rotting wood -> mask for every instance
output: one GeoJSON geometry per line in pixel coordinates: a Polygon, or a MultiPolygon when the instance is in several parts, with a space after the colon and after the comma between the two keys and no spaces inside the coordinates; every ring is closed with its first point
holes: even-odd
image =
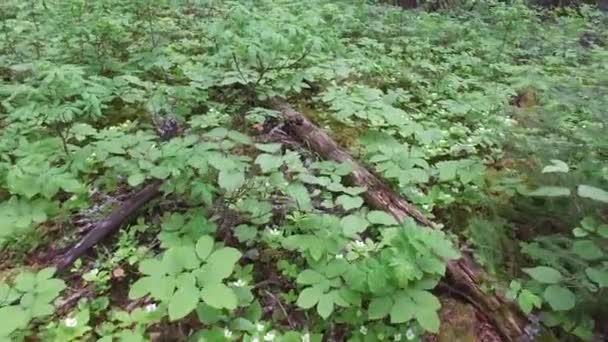
{"type": "Polygon", "coordinates": [[[96,224],[82,239],[57,259],[56,264],[58,272],[64,271],[91,248],[109,234],[121,227],[125,223],[148,202],[160,194],[160,187],[164,181],[160,180],[153,180],[124,202],[109,215],[96,224]]]}
{"type": "MultiPolygon", "coordinates": [[[[390,212],[400,223],[410,217],[420,224],[434,229],[438,226],[427,218],[411,204],[393,191],[382,181],[359,163],[347,152],[339,146],[332,138],[284,101],[274,99],[269,102],[272,108],[283,114],[286,128],[297,138],[325,159],[351,164],[354,170],[349,177],[349,181],[354,185],[366,187],[367,191],[363,195],[366,202],[372,207],[390,212]]],[[[492,293],[486,293],[478,286],[484,278],[484,271],[475,264],[469,255],[463,252],[463,257],[456,261],[452,261],[447,264],[446,281],[453,287],[463,292],[474,302],[475,306],[483,309],[485,315],[505,341],[520,341],[533,340],[527,333],[528,320],[514,304],[492,293]]]]}

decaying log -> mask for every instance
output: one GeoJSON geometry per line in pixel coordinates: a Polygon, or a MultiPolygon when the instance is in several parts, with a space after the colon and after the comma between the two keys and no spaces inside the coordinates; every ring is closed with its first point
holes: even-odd
{"type": "Polygon", "coordinates": [[[149,183],[123,203],[108,216],[99,222],[87,233],[85,237],[73,246],[56,261],[56,267],[59,272],[63,272],[89,249],[100,241],[109,234],[121,227],[125,223],[148,202],[160,194],[159,189],[163,182],[160,180],[154,180],[149,183]]]}
{"type": "MultiPolygon", "coordinates": [[[[393,191],[382,181],[359,163],[347,152],[340,147],[333,139],[311,122],[304,116],[290,107],[287,103],[276,99],[271,101],[271,106],[282,114],[285,120],[285,126],[293,135],[325,159],[352,165],[353,171],[349,180],[353,185],[366,187],[367,191],[363,195],[366,202],[372,207],[390,212],[400,222],[410,217],[423,226],[433,228],[437,226],[412,205],[393,191]]],[[[485,293],[479,285],[483,279],[483,270],[475,265],[471,257],[464,254],[463,258],[447,263],[447,280],[451,286],[463,292],[474,302],[475,306],[483,309],[485,315],[505,341],[514,341],[529,340],[526,331],[528,320],[514,304],[492,293],[485,293]]]]}

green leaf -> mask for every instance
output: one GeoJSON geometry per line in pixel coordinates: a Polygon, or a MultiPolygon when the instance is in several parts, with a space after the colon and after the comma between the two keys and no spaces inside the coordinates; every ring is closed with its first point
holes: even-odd
{"type": "Polygon", "coordinates": [[[434,295],[428,291],[418,290],[412,290],[407,293],[415,303],[416,305],[432,310],[438,310],[441,306],[439,299],[434,295]]]}
{"type": "Polygon", "coordinates": [[[0,338],[6,337],[14,331],[18,329],[25,328],[28,318],[26,313],[21,307],[14,305],[16,306],[10,306],[0,307],[0,322],[3,322],[0,325],[0,338]]]}
{"type": "Polygon", "coordinates": [[[242,243],[250,241],[253,241],[257,235],[257,227],[243,224],[238,226],[234,228],[234,233],[238,240],[242,243]]]}
{"type": "Polygon", "coordinates": [[[557,160],[553,159],[555,160],[550,160],[552,164],[552,165],[545,166],[542,171],[542,173],[568,173],[569,171],[569,166],[564,162],[560,160],[557,160]]]}
{"type": "Polygon", "coordinates": [[[35,285],[36,285],[36,278],[35,274],[27,271],[24,271],[19,274],[15,279],[15,281],[14,285],[16,289],[22,292],[28,292],[33,290],[35,285]]]}
{"type": "Polygon", "coordinates": [[[523,271],[529,275],[534,279],[539,282],[549,284],[555,284],[560,282],[563,278],[559,271],[549,267],[541,266],[531,268],[524,268],[523,271]]]}
{"type": "Polygon", "coordinates": [[[204,283],[214,283],[219,282],[232,274],[235,264],[241,258],[241,253],[233,247],[224,247],[213,252],[209,257],[206,264],[200,269],[200,274],[199,279],[204,283]]]}
{"type": "Polygon", "coordinates": [[[340,195],[336,200],[336,204],[340,205],[347,211],[361,207],[363,204],[363,200],[360,196],[353,197],[346,195],[340,195]]]}
{"type": "Polygon", "coordinates": [[[577,240],[573,242],[573,243],[571,248],[572,252],[576,254],[582,258],[586,260],[595,260],[599,259],[603,257],[603,253],[601,248],[596,245],[593,241],[589,240],[577,240]]]}
{"type": "Polygon", "coordinates": [[[558,197],[569,196],[570,194],[570,189],[563,187],[549,186],[545,186],[537,189],[531,192],[527,193],[528,196],[539,197],[558,197]]]}
{"type": "Polygon", "coordinates": [[[393,300],[389,297],[379,297],[371,300],[368,309],[368,319],[373,320],[381,319],[387,316],[391,311],[393,304],[393,300]]]}
{"type": "Polygon", "coordinates": [[[328,293],[321,296],[317,305],[317,311],[320,316],[324,319],[326,319],[330,316],[334,309],[334,297],[333,295],[328,293]]]}
{"type": "Polygon", "coordinates": [[[196,244],[195,249],[198,256],[200,260],[205,261],[210,254],[213,248],[214,244],[214,239],[207,235],[203,235],[205,236],[200,237],[196,244]]]}
{"type": "Polygon", "coordinates": [[[525,314],[529,314],[534,308],[541,308],[542,304],[541,298],[537,296],[533,293],[526,289],[523,289],[517,298],[518,303],[520,307],[525,314]]]}
{"type": "Polygon", "coordinates": [[[357,215],[349,215],[342,218],[340,222],[344,235],[349,237],[353,237],[357,234],[363,232],[369,226],[369,222],[363,218],[357,215]]]}
{"type": "Polygon", "coordinates": [[[592,186],[586,185],[579,185],[578,188],[578,195],[581,197],[587,198],[602,202],[604,203],[608,203],[608,192],[604,190],[592,186]]]}
{"type": "Polygon", "coordinates": [[[586,275],[593,281],[598,284],[599,287],[602,288],[608,287],[608,270],[604,269],[594,268],[589,267],[585,269],[585,271],[586,275]]]}
{"type": "Polygon", "coordinates": [[[415,303],[407,296],[400,294],[402,295],[398,295],[391,309],[390,314],[390,322],[393,324],[405,323],[412,319],[414,316],[415,311],[419,309],[415,303]]]}
{"type": "Polygon", "coordinates": [[[199,302],[199,292],[197,288],[192,284],[188,284],[177,289],[177,290],[170,299],[168,305],[168,309],[169,319],[172,321],[178,320],[184,317],[193,311],[196,307],[199,302]]]}
{"type": "Polygon", "coordinates": [[[456,178],[456,172],[459,164],[455,161],[444,161],[436,163],[436,167],[438,168],[439,172],[439,177],[440,181],[446,181],[451,180],[456,178]]]}
{"type": "Polygon", "coordinates": [[[313,307],[319,302],[320,298],[323,294],[321,287],[317,286],[311,286],[313,287],[308,287],[303,290],[300,293],[296,302],[297,306],[304,309],[308,309],[313,307]]]}
{"type": "Polygon", "coordinates": [[[301,182],[295,182],[297,183],[292,183],[288,185],[287,190],[287,194],[294,199],[295,199],[299,209],[302,210],[307,211],[312,209],[311,200],[309,193],[306,187],[301,182]]]}
{"type": "Polygon", "coordinates": [[[130,186],[134,187],[144,182],[145,178],[145,176],[141,173],[137,173],[130,175],[127,180],[127,182],[130,186]]]}
{"type": "Polygon", "coordinates": [[[132,284],[129,291],[128,298],[132,300],[138,299],[146,295],[151,292],[150,288],[154,286],[154,279],[148,276],[147,277],[143,277],[137,280],[136,282],[132,284]]]}
{"type": "Polygon", "coordinates": [[[268,144],[255,144],[256,148],[261,151],[268,153],[275,153],[279,151],[281,149],[282,145],[283,144],[277,143],[270,143],[268,144]]]}
{"type": "Polygon", "coordinates": [[[234,310],[237,306],[238,301],[236,296],[233,290],[221,283],[213,283],[205,286],[201,291],[200,295],[204,302],[210,306],[219,309],[225,308],[229,310],[234,310]]]}
{"type": "Polygon", "coordinates": [[[261,154],[255,159],[255,163],[259,165],[263,173],[267,173],[271,171],[274,171],[281,167],[283,163],[283,156],[277,156],[269,154],[261,154]]]}
{"type": "Polygon", "coordinates": [[[233,191],[241,187],[245,182],[244,171],[233,170],[227,171],[229,170],[221,170],[218,177],[218,182],[219,186],[229,192],[233,191]]]}
{"type": "Polygon", "coordinates": [[[423,329],[432,333],[438,333],[440,324],[439,316],[437,311],[428,308],[420,307],[414,312],[414,316],[423,329]]]}
{"type": "Polygon", "coordinates": [[[544,290],[543,297],[553,310],[558,311],[566,311],[574,308],[576,302],[576,298],[574,294],[568,289],[564,287],[555,285],[550,285],[544,290]]]}
{"type": "Polygon", "coordinates": [[[36,282],[40,283],[41,282],[44,280],[46,280],[52,278],[56,271],[56,268],[54,267],[47,267],[47,268],[40,270],[36,275],[36,282]]]}
{"type": "Polygon", "coordinates": [[[297,283],[300,284],[307,285],[311,285],[319,283],[326,278],[323,275],[316,271],[309,269],[302,271],[298,276],[296,280],[297,283]]]}
{"type": "Polygon", "coordinates": [[[390,226],[393,225],[398,225],[398,223],[395,218],[391,215],[383,211],[373,210],[368,213],[367,218],[368,221],[373,224],[384,225],[390,226]]]}

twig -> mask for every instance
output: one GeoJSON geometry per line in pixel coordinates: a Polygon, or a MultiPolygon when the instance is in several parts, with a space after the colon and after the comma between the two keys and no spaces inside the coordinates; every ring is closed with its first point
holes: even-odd
{"type": "Polygon", "coordinates": [[[296,326],[294,322],[291,319],[287,311],[280,300],[273,294],[269,291],[268,290],[264,290],[264,292],[274,300],[279,306],[281,310],[285,316],[287,320],[289,325],[291,328],[295,328],[296,326]]]}

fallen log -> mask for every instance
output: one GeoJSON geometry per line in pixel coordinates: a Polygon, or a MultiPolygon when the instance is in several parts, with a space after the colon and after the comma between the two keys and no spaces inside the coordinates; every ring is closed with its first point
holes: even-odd
{"type": "MultiPolygon", "coordinates": [[[[339,146],[335,141],[303,115],[281,100],[273,99],[270,103],[271,107],[283,114],[286,128],[298,139],[325,159],[352,165],[354,170],[349,176],[349,180],[353,185],[366,187],[367,191],[363,195],[364,199],[368,205],[377,209],[388,211],[400,222],[410,217],[422,225],[433,229],[437,226],[410,203],[393,191],[382,181],[359,163],[347,152],[339,146]]],[[[472,301],[474,305],[482,310],[481,314],[485,315],[505,341],[533,340],[527,333],[528,319],[514,304],[492,293],[486,293],[478,286],[484,278],[483,270],[475,265],[471,257],[463,253],[463,258],[456,261],[447,262],[447,280],[451,286],[464,293],[472,301]]]]}
{"type": "Polygon", "coordinates": [[[154,180],[149,183],[124,202],[109,215],[96,224],[82,239],[56,260],[56,267],[59,272],[63,272],[87,251],[109,234],[118,229],[130,219],[138,211],[148,202],[160,194],[159,189],[163,182],[162,180],[154,180]]]}

